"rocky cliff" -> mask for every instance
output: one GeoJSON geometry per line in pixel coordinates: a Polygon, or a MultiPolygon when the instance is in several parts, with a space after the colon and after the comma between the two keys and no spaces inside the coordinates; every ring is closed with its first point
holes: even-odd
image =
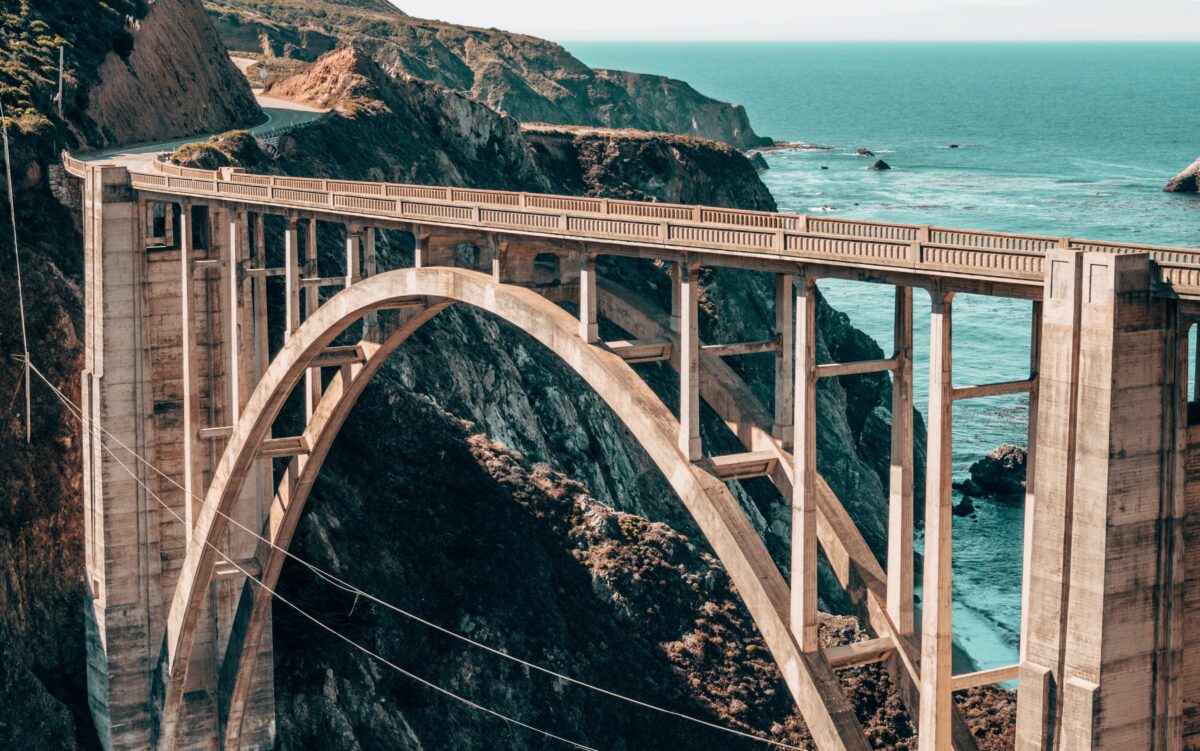
{"type": "Polygon", "coordinates": [[[1200,190],[1200,159],[1198,159],[1190,165],[1172,179],[1164,186],[1163,190],[1167,192],[1189,192],[1194,193],[1200,190]]]}
{"type": "Polygon", "coordinates": [[[354,42],[370,52],[391,73],[403,73],[459,91],[523,122],[543,122],[696,134],[747,149],[770,141],[755,134],[742,107],[707,98],[684,82],[662,77],[591,69],[552,42],[506,31],[465,27],[410,17],[384,2],[332,2],[328,0],[206,0],[215,24],[229,48],[252,54],[314,60],[341,43],[354,42]]]}
{"type": "Polygon", "coordinates": [[[98,71],[98,83],[89,94],[86,116],[94,123],[104,145],[153,141],[253,124],[263,116],[244,78],[223,52],[221,44],[197,0],[150,0],[143,18],[128,21],[127,40],[105,58],[98,71]]]}

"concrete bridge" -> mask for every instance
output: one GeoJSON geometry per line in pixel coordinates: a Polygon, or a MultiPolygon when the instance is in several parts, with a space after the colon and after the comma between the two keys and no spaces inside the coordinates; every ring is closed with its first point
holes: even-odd
{"type": "Polygon", "coordinates": [[[1200,315],[1200,251],[713,208],[509,192],[210,172],[157,164],[136,171],[64,157],[66,170],[85,181],[86,328],[85,415],[108,432],[84,437],[90,701],[107,749],[271,748],[275,739],[270,598],[311,486],[347,414],[388,355],[438,312],[453,304],[469,304],[510,322],[559,356],[604,399],[676,490],[726,569],[776,659],[819,748],[864,750],[869,744],[836,679],[838,669],[882,661],[919,727],[921,751],[968,751],[977,745],[952,702],[953,691],[990,683],[1018,680],[1018,749],[1200,749],[1200,525],[1200,410],[1189,409],[1187,333],[1200,315]],[[951,667],[951,409],[956,400],[1029,393],[1029,455],[1020,662],[1011,666],[956,676],[951,667]],[[892,373],[893,411],[887,560],[882,566],[816,468],[816,383],[825,378],[880,371],[892,373]],[[1001,383],[955,385],[951,357],[953,299],[958,292],[1030,300],[1032,357],[1028,379],[1001,383]],[[895,353],[878,361],[817,363],[814,286],[822,279],[852,279],[895,287],[895,353]],[[774,276],[777,332],[767,342],[701,343],[697,329],[698,271],[703,266],[737,267],[774,276]],[[918,624],[913,598],[913,293],[920,288],[931,301],[928,450],[923,601],[918,624]],[[725,483],[768,476],[793,507],[790,576],[781,573],[725,483]],[[817,551],[827,558],[872,638],[854,645],[823,649],[817,638],[817,551]],[[672,264],[672,310],[657,311],[596,276],[600,255],[652,258],[672,264]],[[724,360],[764,351],[775,353],[775,399],[769,413],[724,360]],[[412,232],[416,242],[415,267],[379,272],[374,249],[379,230],[412,232]],[[666,360],[679,371],[679,414],[667,409],[629,365],[666,360]],[[745,445],[742,454],[707,456],[698,429],[702,398],[745,445]],[[289,398],[302,399],[307,423],[298,435],[275,435],[275,421],[289,398]],[[318,236],[345,241],[344,265],[318,268],[318,236]],[[282,265],[268,265],[266,216],[284,232],[282,265]],[[122,462],[105,446],[119,440],[167,475],[122,462]],[[631,334],[628,341],[600,341],[597,322],[601,315],[631,334]],[[282,288],[283,317],[268,314],[268,284],[282,288]],[[578,302],[577,318],[556,303],[578,302]]]}

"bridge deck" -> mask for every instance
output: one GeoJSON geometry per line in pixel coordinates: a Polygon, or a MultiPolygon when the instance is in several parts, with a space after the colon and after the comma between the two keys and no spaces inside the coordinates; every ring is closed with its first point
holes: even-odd
{"type": "MultiPolygon", "coordinates": [[[[1112,254],[1148,253],[1156,263],[1156,295],[1200,300],[1200,249],[1144,245],[780,213],[570,196],[448,187],[257,175],[233,170],[207,171],[156,163],[152,171],[131,173],[133,188],[146,193],[219,200],[295,212],[370,220],[378,225],[416,224],[610,246],[611,252],[638,255],[649,249],[654,257],[686,252],[718,265],[751,266],[772,269],[800,261],[828,268],[831,274],[845,277],[887,280],[905,276],[918,287],[937,279],[963,284],[968,291],[1037,299],[1042,293],[1046,252],[1053,247],[1112,254]]],[[[67,155],[63,160],[70,173],[83,176],[86,164],[67,155]]]]}

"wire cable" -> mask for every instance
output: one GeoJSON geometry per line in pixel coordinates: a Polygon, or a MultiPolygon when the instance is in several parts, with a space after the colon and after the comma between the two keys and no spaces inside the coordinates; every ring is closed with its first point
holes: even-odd
{"type": "Polygon", "coordinates": [[[23,286],[18,237],[18,232],[11,164],[7,119],[2,100],[0,102],[0,125],[2,129],[9,209],[12,228],[13,248],[15,263],[23,353],[25,361],[24,382],[26,397],[26,443],[31,444],[31,428],[30,361],[23,290],[23,286]]]}
{"type": "MultiPolygon", "coordinates": [[[[688,714],[649,703],[556,671],[521,658],[440,625],[382,599],[307,561],[244,525],[230,515],[211,505],[208,500],[188,491],[180,484],[109,432],[101,425],[96,426],[121,448],[150,470],[192,498],[213,508],[215,512],[230,523],[308,570],[337,589],[370,601],[424,626],[491,654],[499,656],[529,669],[635,706],[731,735],[790,751],[803,751],[801,747],[714,723],[688,714]]],[[[33,372],[62,400],[71,401],[33,365],[33,372]]]]}
{"type": "MultiPolygon", "coordinates": [[[[406,677],[424,686],[473,709],[482,712],[511,724],[582,751],[599,751],[593,747],[568,739],[519,720],[473,701],[405,669],[362,644],[336,630],[259,580],[211,542],[205,539],[204,543],[226,562],[278,601],[286,605],[317,626],[364,654],[376,660],[406,677]]],[[[180,523],[186,523],[184,518],[159,497],[133,470],[120,459],[104,441],[94,421],[82,413],[82,409],[69,400],[60,396],[60,400],[100,445],[135,482],[166,511],[180,523]]]]}

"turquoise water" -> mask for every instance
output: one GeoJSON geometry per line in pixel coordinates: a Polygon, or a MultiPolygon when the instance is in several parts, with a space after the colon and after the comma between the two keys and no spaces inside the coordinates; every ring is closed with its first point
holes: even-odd
{"type": "MultiPolygon", "coordinates": [[[[1200,44],[1061,43],[576,43],[567,45],[585,64],[681,77],[705,94],[745,105],[757,132],[777,139],[832,146],[829,151],[776,151],[765,153],[771,169],[762,175],[783,210],[965,227],[1200,247],[1200,197],[1161,193],[1161,185],[1200,154],[1200,44]],[[853,155],[857,147],[866,147],[894,166],[889,172],[867,172],[869,160],[853,155]]],[[[976,517],[954,518],[955,637],[980,667],[1015,662],[1018,650],[1023,514],[1021,507],[984,501],[976,517]]],[[[960,295],[955,302],[954,342],[955,382],[960,385],[1027,376],[1029,303],[960,295]]],[[[1004,440],[1025,446],[1027,411],[1024,398],[1008,397],[958,403],[953,414],[955,478],[964,478],[971,463],[1004,440]]],[[[890,350],[892,291],[872,285],[828,282],[821,285],[833,304],[890,350]]],[[[917,400],[923,412],[926,399],[926,296],[917,295],[917,400]]]]}

